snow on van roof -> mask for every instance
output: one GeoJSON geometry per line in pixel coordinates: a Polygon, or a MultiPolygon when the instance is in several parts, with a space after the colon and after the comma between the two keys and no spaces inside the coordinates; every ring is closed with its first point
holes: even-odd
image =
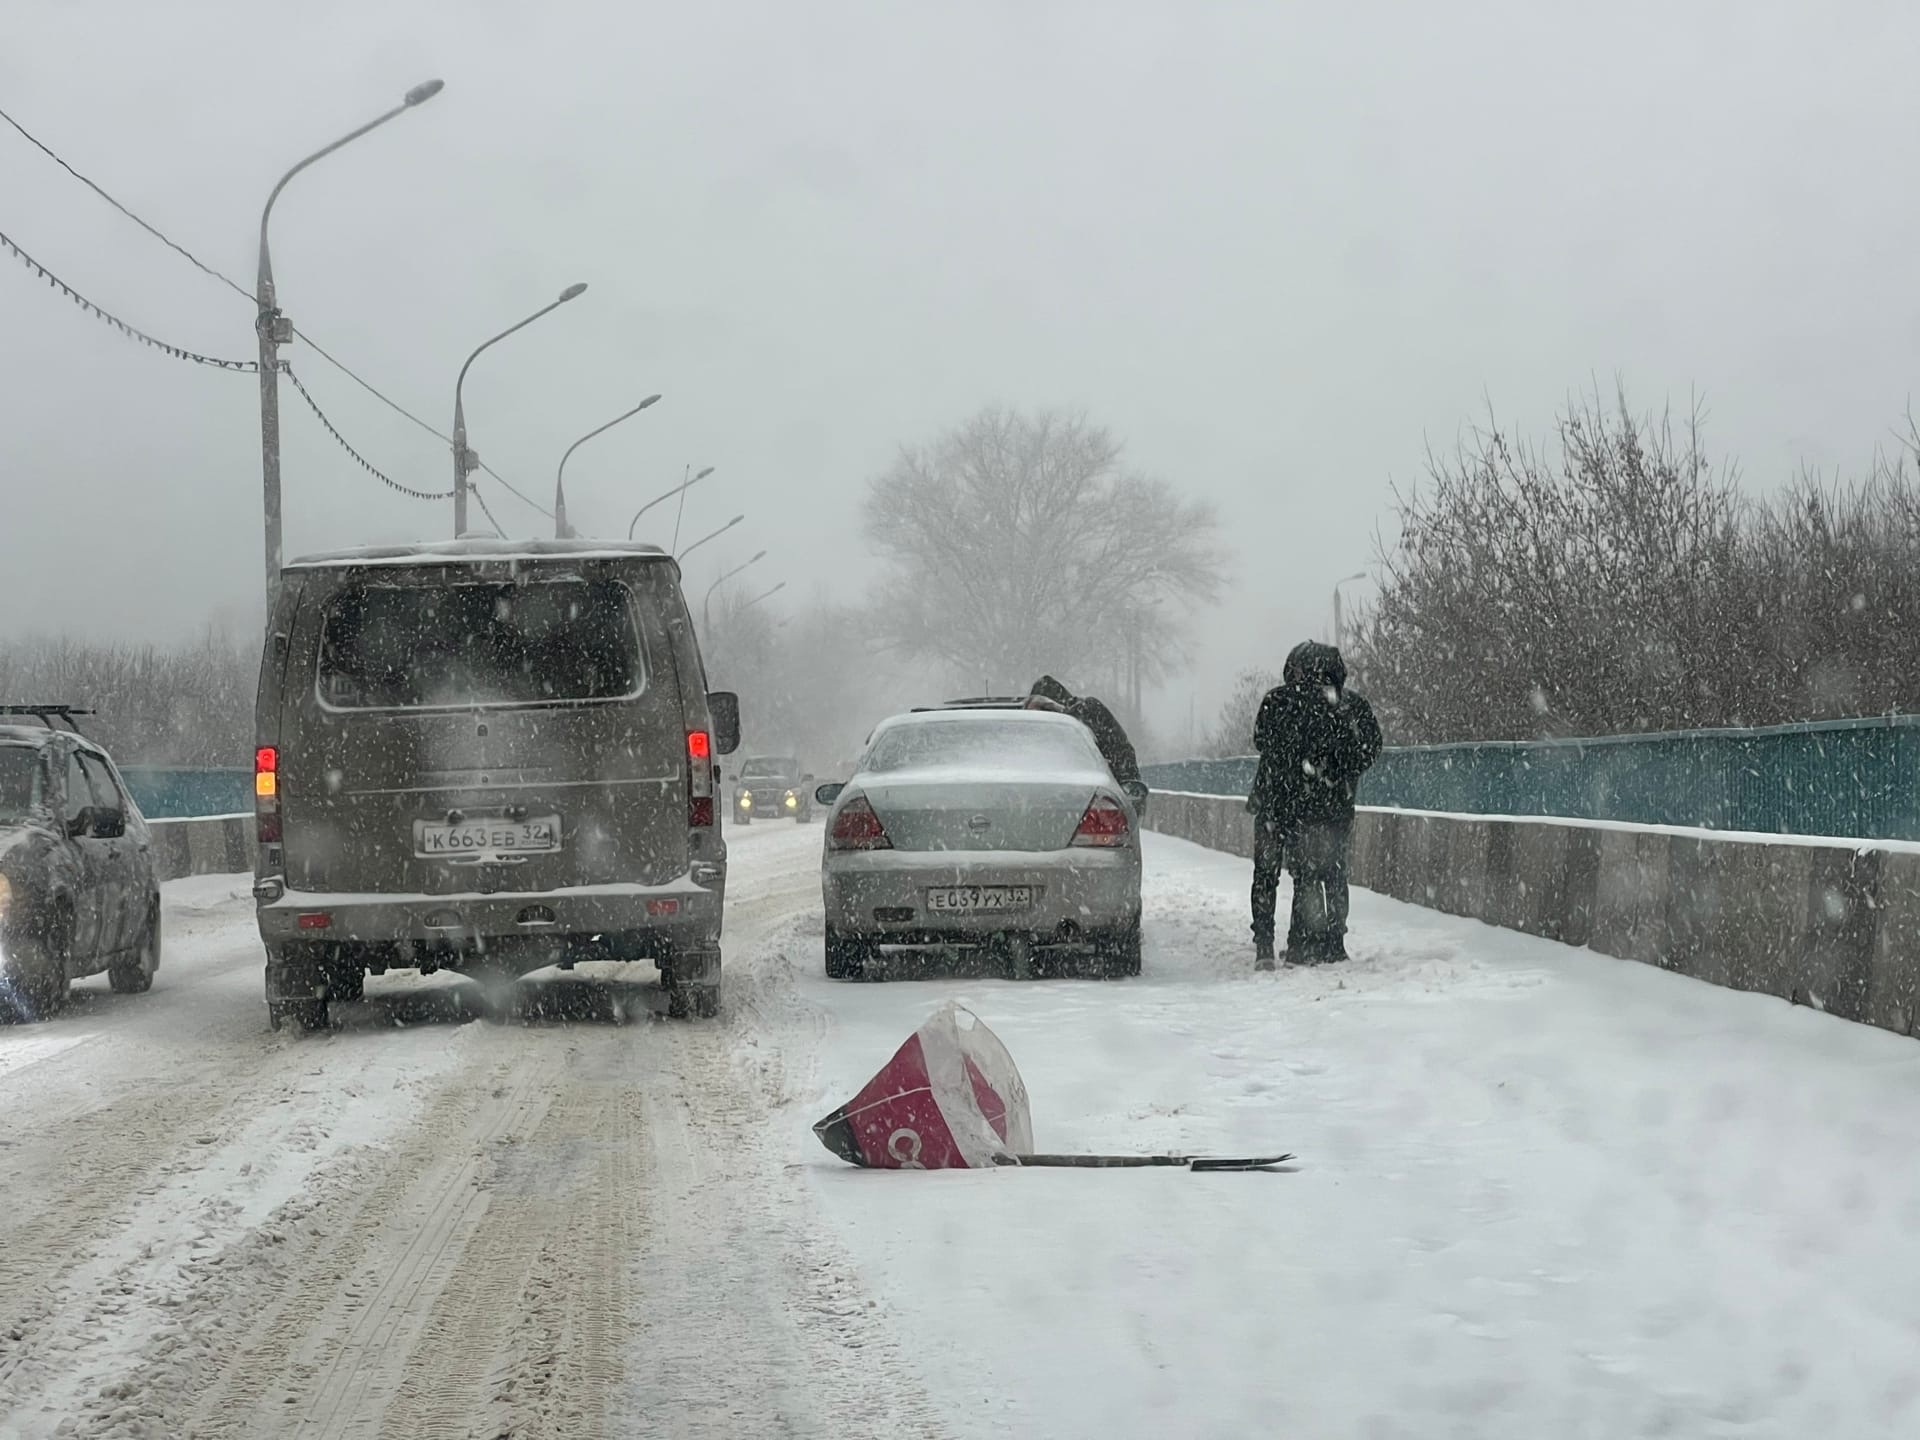
{"type": "Polygon", "coordinates": [[[449,541],[358,547],[300,557],[288,563],[287,569],[380,565],[453,564],[470,561],[563,560],[632,558],[670,559],[662,548],[652,543],[594,539],[538,540],[466,539],[449,541]]]}

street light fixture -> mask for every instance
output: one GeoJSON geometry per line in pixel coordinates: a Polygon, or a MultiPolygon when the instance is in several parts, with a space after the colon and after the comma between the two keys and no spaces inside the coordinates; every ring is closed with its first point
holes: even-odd
{"type": "Polygon", "coordinates": [[[767,552],[763,549],[744,563],[720,575],[709,587],[703,599],[703,616],[702,633],[703,639],[711,634],[710,611],[710,603],[713,592],[722,584],[764,558],[767,552]]]}
{"type": "Polygon", "coordinates": [[[454,462],[454,530],[456,539],[465,533],[467,518],[467,476],[478,468],[478,456],[466,445],[466,429],[461,392],[468,369],[478,356],[493,345],[586,291],[586,283],[576,283],[563,290],[557,299],[482,343],[469,356],[461,368],[456,384],[452,445],[454,462]]]}
{"type": "Polygon", "coordinates": [[[436,78],[408,90],[400,104],[300,161],[283,175],[270,192],[261,214],[256,287],[256,328],[259,344],[259,363],[266,577],[269,602],[277,589],[281,561],[282,535],[281,465],[278,402],[278,347],[292,341],[293,322],[278,309],[268,238],[269,219],[276,200],[292,178],[312,164],[439,93],[445,82],[436,78]]]}
{"type": "Polygon", "coordinates": [[[682,561],[697,548],[741,523],[745,518],[744,514],[738,514],[716,530],[691,543],[687,548],[679,553],[677,559],[682,561]]]}
{"type": "Polygon", "coordinates": [[[632,540],[639,520],[648,510],[670,498],[682,494],[693,485],[713,474],[715,467],[709,466],[692,475],[690,479],[684,479],[682,484],[671,489],[643,505],[635,514],[629,526],[628,539],[632,540]]]}
{"type": "Polygon", "coordinates": [[[572,538],[573,533],[566,522],[564,487],[564,468],[572,453],[589,440],[657,403],[662,397],[657,393],[643,399],[639,404],[576,440],[563,455],[557,471],[554,510],[556,539],[572,538]]]}
{"type": "Polygon", "coordinates": [[[787,582],[781,581],[763,593],[745,602],[740,608],[743,610],[751,607],[767,599],[772,595],[785,588],[787,582]]]}
{"type": "Polygon", "coordinates": [[[1344,650],[1343,617],[1341,587],[1347,584],[1367,579],[1367,574],[1363,571],[1348,576],[1336,582],[1333,588],[1334,645],[1336,649],[1344,650]]]}

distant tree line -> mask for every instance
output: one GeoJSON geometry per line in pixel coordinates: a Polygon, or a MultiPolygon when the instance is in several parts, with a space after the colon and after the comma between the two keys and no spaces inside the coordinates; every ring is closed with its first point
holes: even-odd
{"type": "Polygon", "coordinates": [[[1524,445],[1494,423],[1472,432],[1451,455],[1429,455],[1425,483],[1396,495],[1398,534],[1380,547],[1380,592],[1350,630],[1348,659],[1394,743],[1524,738],[1795,722],[1920,710],[1920,436],[1910,422],[1898,453],[1878,455],[1865,478],[1843,483],[1805,472],[1777,495],[1754,497],[1704,452],[1699,415],[1636,417],[1622,394],[1606,404],[1596,394],[1568,405],[1548,446],[1524,445]]]}
{"type": "MultiPolygon", "coordinates": [[[[92,643],[72,638],[23,639],[0,642],[0,703],[66,704],[98,712],[79,721],[83,731],[104,745],[122,765],[248,766],[252,758],[254,696],[260,660],[258,646],[211,630],[192,642],[171,646],[92,643]]],[[[39,723],[9,718],[0,723],[39,723]]]]}

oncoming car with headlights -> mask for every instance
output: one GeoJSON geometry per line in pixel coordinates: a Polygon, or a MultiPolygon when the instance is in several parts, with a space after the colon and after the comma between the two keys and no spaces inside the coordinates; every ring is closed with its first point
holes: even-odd
{"type": "Polygon", "coordinates": [[[813,813],[813,775],[805,774],[798,758],[791,756],[756,756],[747,759],[741,767],[731,815],[738,824],[750,824],[754,818],[791,818],[799,822],[811,821],[813,813]]]}
{"type": "Polygon", "coordinates": [[[40,1019],[61,1007],[71,980],[106,971],[114,991],[133,994],[150,988],[161,957],[161,906],[147,826],[108,755],[82,736],[37,727],[0,725],[0,1011],[24,1019],[40,1019]]]}
{"type": "Polygon", "coordinates": [[[980,948],[1000,956],[1015,977],[1085,961],[1109,979],[1140,973],[1141,863],[1134,796],[1114,780],[1085,726],[1064,714],[982,708],[926,711],[893,717],[876,728],[849,781],[818,787],[817,800],[829,805],[823,863],[826,974],[849,980],[878,969],[886,947],[980,948]]]}

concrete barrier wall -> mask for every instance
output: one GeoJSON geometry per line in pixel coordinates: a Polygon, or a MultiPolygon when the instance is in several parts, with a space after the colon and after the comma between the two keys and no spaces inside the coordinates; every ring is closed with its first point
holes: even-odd
{"type": "MultiPolygon", "coordinates": [[[[1672,827],[1623,827],[1594,822],[1362,809],[1356,817],[1352,857],[1353,883],[1405,901],[1668,969],[1715,984],[1767,994],[1907,1035],[1920,1032],[1920,844],[1732,834],[1672,827]]],[[[1146,821],[1149,828],[1241,855],[1251,854],[1251,820],[1239,798],[1154,792],[1146,821]]]]}
{"type": "Polygon", "coordinates": [[[152,854],[157,878],[167,880],[198,874],[225,874],[251,872],[254,867],[255,841],[255,816],[248,814],[200,817],[151,819],[147,821],[152,837],[152,854]]]}

